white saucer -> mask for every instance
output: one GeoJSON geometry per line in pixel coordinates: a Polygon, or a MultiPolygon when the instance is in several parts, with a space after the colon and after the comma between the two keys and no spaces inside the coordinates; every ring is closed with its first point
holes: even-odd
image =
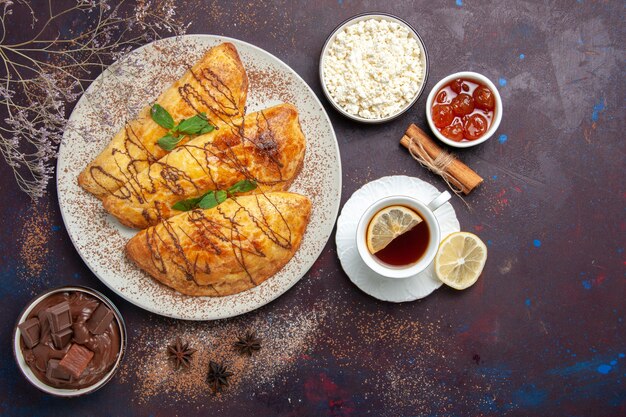
{"type": "MultiPolygon", "coordinates": [[[[392,302],[402,302],[413,301],[425,297],[441,286],[442,282],[436,277],[433,263],[417,275],[404,279],[393,279],[384,277],[374,272],[363,262],[358,253],[356,245],[356,230],[360,218],[368,207],[379,199],[392,195],[407,195],[427,203],[441,193],[435,187],[420,179],[406,176],[387,176],[366,184],[354,193],[345,204],[338,219],[336,237],[336,241],[338,256],[344,270],[354,284],[366,293],[380,300],[392,302]]],[[[448,202],[434,212],[441,229],[441,239],[454,232],[460,231],[460,225],[452,205],[448,202]]]]}

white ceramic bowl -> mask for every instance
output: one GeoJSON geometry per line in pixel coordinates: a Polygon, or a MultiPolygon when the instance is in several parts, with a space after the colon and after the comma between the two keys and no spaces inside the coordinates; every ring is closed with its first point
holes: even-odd
{"type": "Polygon", "coordinates": [[[377,124],[386,122],[395,119],[410,109],[416,102],[423,92],[428,79],[429,69],[429,61],[427,51],[424,42],[416,30],[408,23],[399,17],[389,14],[380,12],[374,13],[365,13],[354,16],[346,20],[334,29],[326,40],[321,51],[319,66],[319,73],[322,89],[325,95],[334,108],[343,115],[353,120],[368,124],[377,124]],[[365,118],[348,112],[337,103],[328,91],[324,77],[323,65],[329,47],[335,39],[338,33],[346,27],[356,23],[360,21],[372,19],[372,18],[390,21],[398,24],[408,29],[413,35],[421,49],[421,62],[424,72],[422,82],[411,101],[397,112],[382,118],[374,119],[365,118]]]}
{"type": "Polygon", "coordinates": [[[127,341],[125,323],[119,311],[109,299],[98,291],[86,287],[76,286],[66,286],[47,291],[31,300],[19,316],[14,329],[13,346],[13,352],[17,363],[22,373],[31,384],[45,393],[60,397],[76,397],[91,393],[99,389],[109,382],[117,371],[124,355],[127,341]],[[63,389],[50,386],[39,380],[25,361],[20,344],[21,334],[18,325],[25,321],[29,314],[39,302],[51,295],[60,292],[82,292],[97,299],[106,305],[113,312],[120,331],[120,350],[116,361],[112,369],[97,382],[90,386],[79,389],[63,389]]]}
{"type": "Polygon", "coordinates": [[[466,148],[474,146],[484,142],[494,135],[500,124],[502,117],[503,109],[501,97],[495,85],[484,75],[474,72],[465,71],[452,74],[444,78],[435,85],[430,92],[427,98],[426,105],[426,117],[433,134],[441,141],[451,146],[459,148],[466,148]],[[495,107],[493,120],[491,125],[485,134],[481,137],[473,141],[457,142],[449,139],[439,132],[432,119],[432,114],[431,109],[437,93],[444,85],[458,78],[462,78],[478,82],[485,85],[494,93],[495,101],[495,107]]]}

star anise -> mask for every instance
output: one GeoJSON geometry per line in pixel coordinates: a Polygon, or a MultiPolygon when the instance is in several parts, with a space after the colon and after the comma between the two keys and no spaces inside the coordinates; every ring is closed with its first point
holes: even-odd
{"type": "Polygon", "coordinates": [[[235,349],[241,354],[247,354],[251,356],[253,352],[257,351],[261,349],[261,339],[256,336],[256,332],[247,331],[244,337],[238,337],[238,340],[234,344],[235,349]]]}
{"type": "Polygon", "coordinates": [[[189,348],[189,343],[185,343],[183,344],[180,338],[177,338],[176,343],[168,346],[168,357],[174,361],[177,371],[181,366],[187,368],[190,366],[193,354],[196,352],[196,349],[189,348]]]}
{"type": "Polygon", "coordinates": [[[227,370],[226,366],[219,364],[211,360],[209,364],[209,370],[207,376],[207,381],[212,389],[214,393],[221,391],[223,386],[228,386],[228,378],[234,374],[227,370]]]}

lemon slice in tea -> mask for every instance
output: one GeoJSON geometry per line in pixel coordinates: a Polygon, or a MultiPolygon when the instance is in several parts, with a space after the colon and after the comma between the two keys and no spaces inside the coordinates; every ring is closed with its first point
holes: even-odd
{"type": "Polygon", "coordinates": [[[367,245],[369,252],[373,254],[383,249],[393,241],[397,237],[407,232],[424,220],[414,211],[404,206],[394,205],[385,208],[376,213],[369,223],[367,231],[367,245]]]}
{"type": "Polygon", "coordinates": [[[441,242],[438,252],[435,258],[435,270],[437,275],[440,280],[449,286],[458,290],[465,289],[474,284],[482,272],[487,258],[487,248],[480,238],[472,233],[462,232],[457,232],[449,235],[441,242]]]}

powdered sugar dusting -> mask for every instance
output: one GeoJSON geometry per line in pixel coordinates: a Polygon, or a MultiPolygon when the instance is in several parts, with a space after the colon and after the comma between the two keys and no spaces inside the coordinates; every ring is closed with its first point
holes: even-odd
{"type": "Polygon", "coordinates": [[[151,327],[151,331],[138,334],[135,342],[137,349],[130,351],[128,359],[120,372],[121,383],[135,382],[136,402],[143,403],[149,402],[157,395],[172,403],[179,401],[197,402],[202,401],[221,402],[229,399],[245,390],[250,391],[270,388],[279,374],[291,370],[299,356],[305,353],[316,342],[321,330],[319,325],[324,316],[311,312],[283,312],[279,314],[271,312],[241,319],[208,323],[172,322],[169,326],[160,325],[151,327]],[[178,336],[196,350],[189,369],[175,370],[173,363],[167,356],[167,345],[173,343],[178,336]],[[210,360],[223,364],[234,374],[229,380],[229,386],[215,395],[207,384],[206,379],[210,360]],[[256,331],[257,336],[261,338],[262,349],[250,356],[240,354],[232,347],[238,336],[242,336],[246,328],[256,331]]]}

